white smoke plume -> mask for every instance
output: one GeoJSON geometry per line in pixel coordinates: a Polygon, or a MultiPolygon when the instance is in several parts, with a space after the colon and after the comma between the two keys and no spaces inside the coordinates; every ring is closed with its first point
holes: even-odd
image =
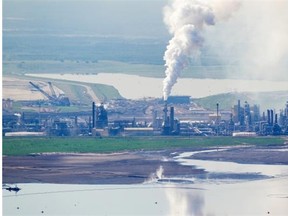
{"type": "Polygon", "coordinates": [[[164,170],[162,166],[160,166],[156,171],[156,176],[158,179],[162,179],[164,176],[163,172],[164,174],[164,170]]]}
{"type": "Polygon", "coordinates": [[[160,165],[158,169],[157,169],[155,173],[151,173],[149,179],[148,179],[143,183],[154,183],[158,181],[159,180],[163,179],[165,177],[164,174],[164,169],[162,165],[160,165]]]}
{"type": "Polygon", "coordinates": [[[174,0],[164,8],[164,21],[173,37],[169,42],[164,57],[166,69],[165,73],[166,77],[163,82],[163,94],[164,100],[167,100],[173,86],[176,82],[181,72],[189,63],[189,59],[192,57],[197,57],[201,52],[201,48],[204,41],[203,32],[206,26],[214,25],[217,20],[229,18],[231,11],[237,9],[238,1],[226,0],[223,7],[223,1],[215,0],[174,0]]]}

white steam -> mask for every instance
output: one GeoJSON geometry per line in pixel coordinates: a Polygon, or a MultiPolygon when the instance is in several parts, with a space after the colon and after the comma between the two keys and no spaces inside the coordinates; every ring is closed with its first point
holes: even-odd
{"type": "Polygon", "coordinates": [[[241,21],[239,25],[243,25],[246,29],[238,37],[242,36],[242,41],[245,49],[238,56],[240,68],[245,75],[255,79],[274,80],[280,80],[287,79],[288,57],[288,0],[279,0],[275,1],[269,0],[259,2],[255,1],[251,2],[245,1],[242,8],[241,14],[251,17],[245,22],[241,21]]]}
{"type": "Polygon", "coordinates": [[[162,166],[160,166],[156,171],[156,175],[157,179],[162,179],[164,176],[163,172],[164,174],[164,170],[162,166]]]}
{"type": "Polygon", "coordinates": [[[156,171],[155,173],[151,173],[149,179],[148,179],[143,183],[154,183],[164,178],[164,169],[162,165],[160,165],[156,171]]]}
{"type": "Polygon", "coordinates": [[[179,215],[184,216],[186,215],[193,216],[197,216],[210,215],[204,213],[205,202],[204,198],[204,194],[202,191],[192,190],[184,190],[180,188],[182,187],[170,185],[165,190],[165,192],[167,199],[169,203],[168,208],[169,206],[169,211],[168,215],[174,215],[172,216],[179,215]]]}
{"type": "MultiPolygon", "coordinates": [[[[230,4],[228,11],[239,9],[232,17],[228,15],[219,15],[215,22],[218,24],[204,32],[206,41],[205,46],[210,56],[215,59],[222,66],[221,70],[213,70],[213,73],[221,72],[223,74],[220,78],[272,80],[288,80],[287,72],[288,64],[288,1],[286,0],[241,0],[241,8],[236,4],[230,4]],[[230,18],[225,22],[218,23],[218,21],[226,18],[230,18]]],[[[226,11],[222,6],[227,6],[227,4],[218,4],[212,9],[219,14],[223,14],[222,12],[226,11]]],[[[268,85],[265,90],[270,91],[271,87],[268,85]]]]}
{"type": "Polygon", "coordinates": [[[166,69],[165,73],[166,77],[163,82],[163,94],[164,100],[167,100],[173,86],[176,82],[181,72],[189,63],[189,59],[192,57],[197,57],[201,52],[201,48],[204,41],[203,32],[206,26],[214,25],[216,21],[223,19],[229,18],[231,11],[235,10],[239,5],[238,1],[226,0],[227,1],[211,0],[174,0],[164,8],[164,21],[173,37],[169,42],[167,49],[164,55],[164,58],[166,69]]]}

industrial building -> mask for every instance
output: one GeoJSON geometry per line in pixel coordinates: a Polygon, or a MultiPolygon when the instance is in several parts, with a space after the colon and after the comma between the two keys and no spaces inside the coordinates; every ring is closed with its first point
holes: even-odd
{"type": "Polygon", "coordinates": [[[261,114],[259,105],[250,105],[246,100],[242,105],[240,100],[229,110],[222,110],[220,103],[215,103],[215,110],[205,110],[190,100],[188,101],[186,96],[185,103],[177,103],[173,103],[155,98],[148,98],[141,100],[113,100],[105,104],[97,104],[92,101],[92,106],[90,111],[75,112],[27,112],[15,113],[10,110],[13,104],[13,100],[2,100],[3,108],[3,115],[2,130],[3,134],[8,136],[15,133],[26,134],[23,132],[38,132],[34,134],[44,134],[47,136],[162,136],[230,136],[235,135],[242,136],[261,135],[259,136],[274,135],[288,135],[288,100],[282,109],[278,112],[272,108],[264,111],[261,114]]]}

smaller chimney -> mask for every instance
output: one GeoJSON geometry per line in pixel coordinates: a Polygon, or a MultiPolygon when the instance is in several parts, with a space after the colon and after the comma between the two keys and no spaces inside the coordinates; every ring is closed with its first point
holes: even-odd
{"type": "Polygon", "coordinates": [[[92,102],[92,128],[95,128],[95,116],[96,118],[95,113],[96,115],[95,110],[95,102],[92,102]]]}
{"type": "Polygon", "coordinates": [[[171,106],[170,109],[170,131],[173,131],[174,129],[174,107],[171,106]]]}
{"type": "Polygon", "coordinates": [[[217,114],[216,118],[217,124],[219,121],[219,103],[217,103],[216,106],[216,116],[217,114]]]}

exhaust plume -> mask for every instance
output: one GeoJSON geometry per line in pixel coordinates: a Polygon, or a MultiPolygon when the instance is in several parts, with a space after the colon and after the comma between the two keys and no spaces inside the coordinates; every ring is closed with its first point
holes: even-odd
{"type": "Polygon", "coordinates": [[[155,173],[151,173],[149,179],[148,179],[143,183],[154,183],[164,178],[164,169],[161,164],[158,169],[157,169],[155,173]]]}
{"type": "Polygon", "coordinates": [[[192,57],[197,57],[200,53],[204,40],[203,33],[205,26],[209,26],[214,25],[217,19],[226,19],[230,17],[231,8],[236,8],[236,6],[232,7],[232,5],[236,5],[234,1],[225,0],[226,6],[218,6],[223,3],[223,1],[211,0],[212,1],[204,0],[174,0],[164,8],[164,21],[167,26],[169,31],[173,36],[168,45],[163,58],[164,58],[166,69],[165,73],[166,77],[163,82],[163,94],[164,100],[167,100],[173,86],[176,82],[181,72],[189,63],[189,59],[192,57]],[[218,10],[219,14],[214,10],[218,10]]]}
{"type": "Polygon", "coordinates": [[[164,176],[163,172],[164,174],[164,170],[162,166],[160,166],[156,171],[156,176],[158,179],[162,179],[164,176]]]}

